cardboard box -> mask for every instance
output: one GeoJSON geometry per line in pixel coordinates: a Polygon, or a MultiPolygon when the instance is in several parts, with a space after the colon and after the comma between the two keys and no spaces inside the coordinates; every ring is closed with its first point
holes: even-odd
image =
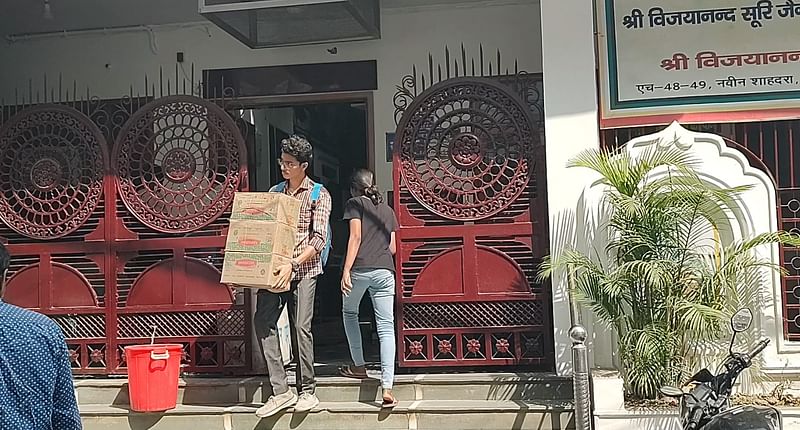
{"type": "Polygon", "coordinates": [[[295,245],[296,228],[298,223],[301,201],[281,193],[253,192],[235,193],[226,244],[222,275],[220,282],[245,287],[271,290],[275,282],[275,270],[282,265],[291,263],[295,245]]]}
{"type": "Polygon", "coordinates": [[[295,229],[285,224],[273,221],[231,220],[229,226],[228,234],[225,247],[226,252],[232,252],[271,253],[292,258],[295,246],[295,229]]]}
{"type": "Polygon", "coordinates": [[[275,277],[274,273],[277,268],[284,264],[290,264],[291,258],[273,254],[261,253],[233,252],[226,252],[224,258],[222,274],[220,282],[226,284],[234,284],[238,286],[270,290],[275,284],[275,277]]]}
{"type": "Polygon", "coordinates": [[[233,220],[246,220],[269,221],[280,222],[296,229],[298,222],[301,202],[297,199],[282,193],[252,192],[237,192],[234,197],[230,219],[233,220]]]}

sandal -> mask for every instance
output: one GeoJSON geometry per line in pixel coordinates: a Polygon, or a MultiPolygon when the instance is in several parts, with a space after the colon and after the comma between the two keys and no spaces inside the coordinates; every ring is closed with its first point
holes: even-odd
{"type": "Polygon", "coordinates": [[[338,371],[339,375],[344,377],[356,379],[369,379],[365,369],[363,373],[354,371],[350,365],[345,365],[339,367],[338,371]]]}
{"type": "Polygon", "coordinates": [[[388,392],[384,392],[382,402],[382,408],[393,408],[398,405],[398,401],[390,391],[388,392]]]}

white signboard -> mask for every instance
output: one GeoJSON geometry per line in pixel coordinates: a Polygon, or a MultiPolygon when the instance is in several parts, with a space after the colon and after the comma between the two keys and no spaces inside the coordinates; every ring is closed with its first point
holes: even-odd
{"type": "Polygon", "coordinates": [[[800,108],[800,0],[600,0],[598,4],[600,34],[598,40],[601,55],[602,117],[605,126],[618,126],[665,122],[684,119],[687,114],[741,111],[760,112],[761,116],[768,117],[770,112],[786,114],[787,110],[800,108]]]}

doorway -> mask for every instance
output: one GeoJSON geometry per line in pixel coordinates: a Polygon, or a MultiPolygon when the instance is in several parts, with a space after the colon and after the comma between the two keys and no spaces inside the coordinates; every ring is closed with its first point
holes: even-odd
{"type": "MultiPolygon", "coordinates": [[[[247,144],[250,191],[268,191],[270,187],[283,180],[277,163],[280,156],[281,141],[293,134],[301,135],[310,141],[314,149],[313,161],[307,172],[312,179],[323,184],[332,196],[332,210],[330,220],[332,235],[332,249],[324,274],[318,279],[312,328],[315,344],[315,358],[322,371],[335,369],[337,364],[350,362],[349,352],[342,324],[340,282],[349,231],[346,223],[342,220],[344,204],[349,197],[349,177],[355,169],[367,167],[374,170],[374,153],[372,119],[372,93],[358,93],[276,98],[270,97],[250,102],[238,112],[239,126],[247,144]]],[[[366,357],[369,362],[377,361],[378,349],[370,301],[366,297],[362,304],[362,332],[366,357]]]]}

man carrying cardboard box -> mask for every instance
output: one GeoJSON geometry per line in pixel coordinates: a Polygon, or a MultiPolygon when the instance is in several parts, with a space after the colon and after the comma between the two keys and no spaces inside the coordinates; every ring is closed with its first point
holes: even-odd
{"type": "MultiPolygon", "coordinates": [[[[257,292],[257,305],[254,317],[255,330],[260,342],[269,373],[269,380],[274,394],[255,414],[260,417],[267,417],[293,406],[297,412],[310,411],[320,403],[315,394],[314,353],[311,326],[313,315],[317,277],[324,271],[320,255],[325,247],[328,239],[328,225],[331,209],[331,195],[322,187],[318,200],[312,203],[312,190],[314,183],[306,174],[312,160],[313,147],[305,138],[295,136],[282,140],[281,157],[279,163],[282,175],[286,182],[282,188],[283,192],[298,199],[301,203],[293,258],[288,263],[278,266],[275,275],[275,288],[257,292]],[[277,322],[283,308],[288,303],[292,322],[293,342],[297,347],[298,363],[296,375],[297,390],[299,397],[290,390],[281,354],[277,326],[277,322]]],[[[277,185],[271,191],[280,189],[277,185]]]]}

